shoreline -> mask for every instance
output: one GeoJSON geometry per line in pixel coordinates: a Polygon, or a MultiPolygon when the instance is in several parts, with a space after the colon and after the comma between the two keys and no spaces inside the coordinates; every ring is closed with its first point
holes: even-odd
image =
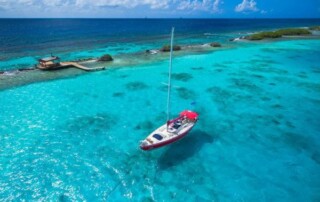
{"type": "MultiPolygon", "coordinates": [[[[4,71],[0,72],[0,91],[34,83],[59,79],[71,78],[77,76],[88,74],[87,72],[74,68],[69,68],[54,70],[48,70],[44,71],[34,67],[32,68],[24,68],[13,70],[4,71]]],[[[146,52],[139,52],[127,54],[120,54],[115,57],[113,61],[105,61],[107,62],[98,61],[98,58],[91,58],[72,61],[90,67],[90,68],[105,67],[106,70],[110,69],[127,67],[132,68],[139,65],[147,65],[152,63],[161,62],[167,60],[169,56],[169,52],[162,52],[160,51],[156,54],[151,54],[146,52]]],[[[214,51],[220,50],[224,50],[234,48],[230,46],[216,47],[211,47],[210,44],[200,44],[202,45],[183,46],[180,51],[175,51],[175,57],[179,57],[189,55],[203,54],[214,51]]]]}
{"type": "MultiPolygon", "coordinates": [[[[43,71],[33,67],[29,68],[24,68],[4,71],[0,71],[0,91],[9,89],[34,83],[60,79],[64,79],[82,75],[88,73],[81,70],[73,68],[69,68],[56,70],[43,71]]],[[[100,62],[99,63],[98,58],[88,58],[71,61],[84,65],[91,67],[89,68],[105,67],[106,70],[115,68],[132,67],[139,65],[145,65],[164,61],[168,59],[169,53],[160,51],[160,49],[153,49],[151,50],[147,50],[143,52],[127,53],[119,54],[114,56],[114,61],[100,62]]],[[[222,45],[222,47],[211,47],[210,43],[187,45],[181,46],[181,50],[174,52],[175,57],[181,57],[189,55],[205,54],[211,52],[239,48],[239,43],[254,44],[261,44],[285,41],[290,40],[309,40],[320,39],[320,35],[312,35],[306,36],[285,36],[280,38],[259,40],[257,41],[253,41],[242,38],[230,41],[222,45]]]]}

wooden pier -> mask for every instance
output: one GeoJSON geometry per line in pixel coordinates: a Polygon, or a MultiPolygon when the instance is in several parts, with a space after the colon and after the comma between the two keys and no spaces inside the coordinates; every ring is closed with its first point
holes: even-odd
{"type": "Polygon", "coordinates": [[[105,68],[106,67],[102,67],[90,68],[86,67],[75,62],[60,62],[60,66],[62,67],[66,67],[71,66],[78,68],[85,71],[93,71],[104,70],[105,68]]]}

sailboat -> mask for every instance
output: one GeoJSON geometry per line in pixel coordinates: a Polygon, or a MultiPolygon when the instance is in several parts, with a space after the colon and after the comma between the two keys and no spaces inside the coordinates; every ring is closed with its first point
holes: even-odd
{"type": "Polygon", "coordinates": [[[172,58],[172,53],[174,33],[174,28],[172,28],[171,36],[170,57],[168,84],[167,108],[167,122],[155,130],[150,134],[146,138],[140,142],[140,148],[143,150],[150,150],[168,145],[181,139],[188,134],[195,125],[198,120],[198,113],[190,110],[185,110],[180,113],[176,118],[170,120],[170,106],[171,84],[171,80],[172,58]]]}

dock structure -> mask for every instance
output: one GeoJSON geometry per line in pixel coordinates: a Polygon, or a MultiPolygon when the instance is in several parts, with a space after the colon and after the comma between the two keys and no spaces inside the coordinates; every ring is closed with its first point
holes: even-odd
{"type": "Polygon", "coordinates": [[[105,69],[105,67],[101,67],[91,68],[86,67],[75,62],[62,62],[59,64],[63,67],[65,67],[72,66],[78,68],[85,71],[96,71],[105,69]]]}
{"type": "Polygon", "coordinates": [[[101,67],[91,68],[86,67],[78,63],[74,62],[60,62],[60,58],[56,56],[50,56],[52,57],[43,58],[38,60],[39,62],[39,63],[36,67],[41,70],[55,70],[69,67],[73,67],[86,71],[96,71],[105,69],[105,67],[101,67]]]}
{"type": "Polygon", "coordinates": [[[37,68],[44,70],[49,69],[55,69],[59,67],[60,65],[60,58],[56,56],[52,56],[51,54],[51,57],[49,57],[43,58],[38,60],[39,64],[38,63],[37,68]]]}

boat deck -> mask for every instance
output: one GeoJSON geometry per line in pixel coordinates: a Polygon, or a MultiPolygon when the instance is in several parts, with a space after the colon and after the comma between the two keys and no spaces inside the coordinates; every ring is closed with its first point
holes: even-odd
{"type": "Polygon", "coordinates": [[[147,141],[152,144],[162,142],[184,133],[190,129],[194,124],[193,122],[190,122],[183,124],[180,128],[176,129],[172,129],[170,126],[171,130],[167,128],[167,125],[165,124],[157,129],[146,138],[147,141]],[[154,136],[160,136],[160,139],[154,136]]]}

